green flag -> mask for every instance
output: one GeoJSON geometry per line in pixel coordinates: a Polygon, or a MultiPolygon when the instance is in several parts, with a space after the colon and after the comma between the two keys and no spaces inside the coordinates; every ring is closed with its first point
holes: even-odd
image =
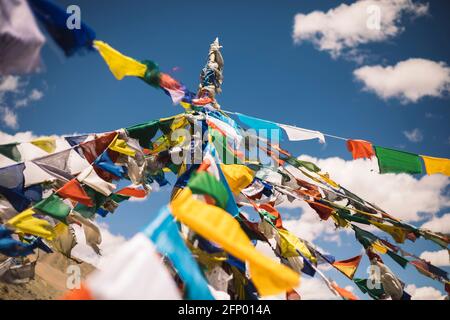
{"type": "Polygon", "coordinates": [[[419,155],[414,154],[381,147],[375,146],[375,150],[378,161],[380,173],[405,173],[416,174],[423,173],[419,155]]]}
{"type": "Polygon", "coordinates": [[[373,299],[377,300],[381,299],[383,294],[385,294],[383,286],[381,283],[374,283],[374,288],[369,288],[368,284],[371,280],[366,279],[354,278],[354,282],[363,293],[368,293],[373,299]]]}
{"type": "Polygon", "coordinates": [[[296,158],[292,157],[287,157],[285,160],[291,165],[297,168],[302,167],[306,168],[308,170],[316,173],[321,171],[321,169],[313,163],[311,162],[300,160],[296,158]]]}
{"type": "Polygon", "coordinates": [[[366,250],[369,247],[371,247],[373,242],[377,240],[377,237],[375,236],[371,233],[358,227],[357,226],[352,224],[351,226],[355,232],[355,236],[356,238],[366,250]]]}
{"type": "Polygon", "coordinates": [[[160,72],[158,64],[157,65],[154,61],[148,60],[144,60],[140,62],[148,67],[147,68],[146,71],[144,75],[141,79],[150,85],[156,88],[159,88],[160,78],[160,72]]]}
{"type": "Polygon", "coordinates": [[[399,264],[402,268],[406,268],[407,265],[409,261],[403,257],[390,250],[388,250],[387,253],[393,260],[399,264]]]}
{"type": "Polygon", "coordinates": [[[80,203],[79,202],[73,210],[79,213],[84,217],[87,218],[91,218],[97,211],[106,201],[108,197],[107,197],[88,186],[84,185],[83,187],[86,192],[88,195],[92,200],[94,204],[91,208],[83,204],[80,203]]]}
{"type": "Polygon", "coordinates": [[[42,212],[48,215],[65,223],[67,217],[71,210],[70,206],[66,205],[57,195],[53,194],[45,199],[37,203],[34,207],[34,209],[37,209],[42,212]]]}
{"type": "Polygon", "coordinates": [[[117,203],[119,203],[129,199],[130,197],[131,196],[127,196],[119,194],[114,193],[110,195],[110,199],[116,202],[117,203]]]}
{"type": "Polygon", "coordinates": [[[200,172],[193,175],[190,179],[187,185],[192,191],[193,194],[206,194],[212,197],[216,200],[218,206],[225,209],[227,204],[228,198],[228,193],[224,185],[208,172],[200,172]]]}
{"type": "Polygon", "coordinates": [[[221,135],[217,130],[210,128],[209,127],[209,131],[212,137],[213,142],[216,149],[220,158],[224,164],[241,164],[242,162],[227,146],[226,137],[221,135]]]}
{"type": "Polygon", "coordinates": [[[370,224],[369,220],[365,217],[361,215],[353,214],[355,215],[350,214],[350,211],[345,209],[338,209],[337,212],[340,218],[350,221],[368,225],[370,224]]]}
{"type": "Polygon", "coordinates": [[[0,154],[1,154],[5,156],[14,161],[19,162],[21,161],[21,155],[17,147],[17,143],[9,143],[11,144],[0,145],[0,154]]]}
{"type": "Polygon", "coordinates": [[[145,148],[150,148],[151,146],[151,140],[156,134],[159,129],[159,121],[157,120],[153,120],[148,122],[126,128],[127,131],[129,136],[133,138],[138,140],[140,145],[145,148]]]}

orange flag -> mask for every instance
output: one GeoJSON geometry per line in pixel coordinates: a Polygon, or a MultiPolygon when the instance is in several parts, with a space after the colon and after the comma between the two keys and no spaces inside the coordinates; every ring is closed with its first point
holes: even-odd
{"type": "Polygon", "coordinates": [[[58,190],[56,192],[62,197],[71,199],[87,206],[92,207],[94,204],[91,198],[89,197],[80,184],[77,179],[72,179],[63,186],[58,190]]]}
{"type": "Polygon", "coordinates": [[[338,286],[337,284],[333,282],[331,285],[336,291],[340,296],[346,300],[359,300],[354,294],[347,290],[338,286]]]}
{"type": "Polygon", "coordinates": [[[372,145],[370,142],[362,140],[347,140],[347,147],[348,151],[352,153],[353,159],[364,158],[370,158],[375,155],[372,145]]]}
{"type": "Polygon", "coordinates": [[[353,279],[353,277],[359,265],[363,255],[359,255],[352,258],[346,259],[347,260],[336,261],[332,264],[335,268],[345,275],[350,279],[353,279]]]}
{"type": "Polygon", "coordinates": [[[125,196],[129,196],[139,198],[145,198],[147,195],[147,191],[143,189],[139,189],[130,187],[126,187],[115,193],[125,196]]]}
{"type": "Polygon", "coordinates": [[[298,293],[298,292],[293,289],[286,292],[286,300],[301,300],[301,296],[298,293]]]}
{"type": "Polygon", "coordinates": [[[89,289],[85,284],[81,284],[81,285],[80,289],[74,289],[67,292],[59,299],[61,300],[94,300],[94,299],[89,289]]]}

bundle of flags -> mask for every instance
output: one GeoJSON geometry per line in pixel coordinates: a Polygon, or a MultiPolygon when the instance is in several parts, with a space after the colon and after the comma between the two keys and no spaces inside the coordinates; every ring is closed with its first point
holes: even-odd
{"type": "MultiPolygon", "coordinates": [[[[335,181],[314,163],[297,159],[278,144],[285,139],[296,141],[315,139],[325,143],[324,133],[251,117],[239,113],[235,114],[245,128],[219,109],[213,94],[220,92],[223,63],[218,40],[211,45],[209,60],[218,65],[208,64],[202,73],[201,91],[195,95],[149,60],[139,61],[124,55],[104,42],[95,39],[95,34],[85,23],[75,32],[66,28],[68,13],[46,0],[20,0],[0,7],[0,13],[9,19],[0,20],[0,39],[8,39],[8,46],[0,48],[0,72],[32,72],[38,67],[39,51],[44,42],[31,11],[68,56],[96,48],[115,77],[135,76],[154,87],[160,88],[186,109],[184,113],[167,118],[154,120],[110,132],[62,137],[43,137],[30,141],[0,145],[0,253],[9,257],[26,257],[38,249],[60,252],[69,257],[76,242],[72,224],[82,226],[87,244],[97,253],[101,253],[101,233],[95,221],[99,216],[105,218],[131,197],[146,198],[151,192],[153,182],[162,187],[168,184],[166,175],[175,174],[176,180],[169,204],[161,208],[155,219],[109,257],[105,268],[94,272],[84,283],[81,289],[68,292],[64,299],[252,299],[279,294],[291,299],[301,299],[301,274],[320,277],[334,295],[347,300],[357,300],[356,296],[327,277],[318,266],[326,263],[354,282],[360,290],[375,299],[410,299],[403,283],[384,262],[380,255],[387,255],[404,269],[410,263],[422,274],[450,287],[447,272],[405,251],[398,245],[422,237],[448,249],[450,236],[409,225],[356,195],[335,181]],[[324,254],[313,245],[284,227],[279,205],[286,201],[305,201],[322,220],[332,220],[337,228],[349,228],[366,253],[338,260],[332,255],[324,254]],[[365,279],[356,277],[360,263],[366,255],[371,264],[381,270],[380,279],[365,279]],[[397,244],[393,244],[365,230],[362,226],[371,226],[390,236],[397,244]],[[268,244],[277,259],[270,258],[255,248],[258,241],[268,244]],[[193,133],[190,137],[171,138],[178,128],[193,133]],[[20,49],[25,51],[15,65],[7,61],[20,49]],[[24,25],[16,16],[30,17],[29,24],[24,25]],[[374,289],[367,282],[379,280],[382,285],[374,289]],[[118,183],[125,180],[130,184],[117,191],[118,183]],[[244,208],[253,210],[252,217],[244,208]],[[197,139],[206,134],[207,140],[197,139]],[[269,160],[254,155],[265,155],[269,160]]],[[[347,147],[354,159],[377,157],[381,173],[423,173],[421,159],[428,174],[439,173],[449,175],[449,160],[417,155],[376,146],[364,140],[347,140],[347,147]]],[[[10,263],[4,263],[1,270],[10,269],[10,263]]]]}
{"type": "MultiPolygon", "coordinates": [[[[353,159],[358,159],[363,158],[369,159],[373,157],[377,157],[379,168],[379,172],[383,174],[388,173],[429,174],[427,175],[438,174],[450,176],[450,159],[433,157],[423,155],[419,155],[407,152],[373,145],[369,141],[354,139],[346,139],[346,145],[348,150],[352,155],[353,159]]],[[[278,141],[282,141],[286,138],[290,141],[297,141],[314,139],[318,139],[321,143],[325,143],[325,135],[321,132],[278,123],[253,117],[239,113],[231,113],[236,115],[238,119],[250,129],[257,130],[262,137],[269,138],[275,143],[278,141]]]]}
{"type": "Polygon", "coordinates": [[[395,284],[400,280],[392,275],[393,283],[386,283],[378,294],[366,290],[363,279],[355,277],[363,255],[338,260],[317,250],[313,245],[283,227],[282,215],[276,207],[283,201],[306,201],[322,220],[332,219],[338,228],[350,228],[366,251],[369,261],[382,265],[388,274],[392,273],[381,259],[373,259],[375,252],[387,255],[403,267],[410,264],[422,274],[447,285],[448,273],[426,261],[410,254],[358,226],[370,225],[388,234],[398,243],[423,237],[446,248],[450,240],[448,236],[412,226],[397,219],[347,190],[313,163],[297,159],[277,146],[267,145],[282,150],[281,166],[267,165],[238,155],[237,148],[245,139],[245,131],[234,121],[216,110],[204,108],[200,111],[192,111],[106,133],[61,137],[45,137],[26,142],[0,146],[2,164],[0,185],[1,253],[10,256],[26,256],[43,245],[69,256],[76,241],[70,226],[75,223],[83,227],[87,244],[97,253],[101,252],[101,234],[95,223],[96,216],[105,217],[130,197],[146,198],[151,190],[151,183],[165,184],[165,175],[174,172],[177,177],[170,204],[162,208],[156,218],[140,233],[127,242],[108,263],[109,268],[97,272],[85,281],[82,289],[68,293],[66,299],[133,299],[137,298],[200,299],[251,299],[285,292],[289,298],[301,296],[300,274],[319,275],[332,292],[343,299],[358,299],[355,295],[324,275],[317,265],[327,263],[353,281],[361,290],[376,298],[406,299],[409,295],[395,284]],[[191,130],[194,125],[207,128],[208,140],[198,144],[164,139],[180,128],[191,130]],[[201,150],[201,163],[195,164],[185,161],[176,164],[170,154],[185,149],[192,155],[193,147],[201,150]],[[263,241],[272,247],[279,263],[258,252],[254,246],[257,241],[263,241]],[[260,219],[250,219],[243,207],[253,208],[260,219]],[[117,181],[126,179],[132,184],[116,191],[117,181]],[[156,271],[160,276],[154,285],[140,285],[150,283],[156,271]],[[237,163],[223,161],[230,152],[237,163]],[[158,293],[162,287],[167,288],[163,296],[158,293]]]}
{"type": "Polygon", "coordinates": [[[450,159],[431,157],[382,147],[374,146],[369,142],[362,140],[347,140],[347,148],[352,154],[353,159],[377,157],[380,173],[399,173],[420,174],[424,173],[423,166],[425,167],[425,171],[428,175],[439,174],[450,176],[450,159]],[[421,158],[422,160],[424,165],[422,165],[421,158]]]}

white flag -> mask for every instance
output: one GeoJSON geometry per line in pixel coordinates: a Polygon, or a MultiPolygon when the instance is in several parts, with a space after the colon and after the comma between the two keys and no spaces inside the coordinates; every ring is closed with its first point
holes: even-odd
{"type": "Polygon", "coordinates": [[[105,258],[104,268],[93,273],[87,280],[87,286],[95,299],[114,300],[180,300],[180,293],[169,271],[163,263],[152,242],[143,233],[139,233],[119,248],[115,254],[105,258]]]}
{"type": "Polygon", "coordinates": [[[38,70],[40,66],[40,51],[42,46],[45,42],[45,39],[38,27],[26,0],[0,0],[0,75],[23,73],[30,73],[38,70]]]}
{"type": "Polygon", "coordinates": [[[321,132],[317,131],[299,128],[287,125],[281,124],[277,124],[282,128],[283,128],[288,136],[289,140],[294,141],[307,140],[314,139],[318,138],[321,143],[325,143],[325,138],[323,134],[321,132]]]}
{"type": "Polygon", "coordinates": [[[108,182],[99,177],[95,171],[92,165],[82,171],[77,177],[78,181],[86,184],[103,195],[108,196],[113,192],[116,187],[116,185],[108,182]]]}

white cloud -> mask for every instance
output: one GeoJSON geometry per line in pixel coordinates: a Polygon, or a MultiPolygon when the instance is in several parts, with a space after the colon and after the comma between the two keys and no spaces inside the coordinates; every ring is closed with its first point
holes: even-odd
{"type": "MultiPolygon", "coordinates": [[[[361,159],[347,161],[338,157],[319,159],[304,155],[300,159],[314,162],[324,171],[329,172],[332,179],[364,199],[377,205],[390,214],[400,219],[411,222],[418,221],[424,218],[430,218],[444,208],[450,206],[450,195],[445,193],[450,180],[447,176],[440,175],[424,176],[418,179],[408,174],[379,174],[376,159],[369,160],[361,159]]],[[[308,228],[304,230],[305,234],[312,237],[327,231],[331,227],[320,227],[314,225],[313,217],[299,218],[304,219],[308,228]]],[[[309,216],[310,209],[300,202],[296,202],[294,206],[300,206],[309,216]]],[[[321,222],[316,224],[326,224],[321,222]]]]}
{"type": "Polygon", "coordinates": [[[0,131],[0,138],[1,144],[5,144],[17,142],[27,142],[37,138],[31,131],[19,132],[18,132],[13,135],[8,134],[4,132],[0,131]]]}
{"type": "Polygon", "coordinates": [[[295,219],[283,220],[283,226],[292,232],[299,237],[303,239],[308,241],[312,241],[318,237],[323,235],[327,237],[325,241],[340,243],[340,239],[334,236],[340,231],[335,229],[334,225],[331,219],[326,221],[322,221],[317,214],[306,202],[302,201],[296,201],[293,205],[301,209],[302,213],[299,219],[295,219]]]}
{"type": "Polygon", "coordinates": [[[449,253],[447,250],[440,250],[438,251],[426,251],[421,254],[420,257],[421,258],[427,261],[436,266],[450,266],[450,262],[449,253]]]}
{"type": "Polygon", "coordinates": [[[417,128],[414,129],[410,131],[405,130],[403,133],[408,140],[415,143],[423,141],[423,134],[421,130],[417,128]]]}
{"type": "Polygon", "coordinates": [[[444,295],[438,290],[432,287],[417,287],[417,286],[413,284],[409,284],[405,289],[405,291],[409,293],[411,295],[411,299],[414,300],[440,300],[444,299],[444,295]]]}
{"type": "Polygon", "coordinates": [[[0,77],[0,121],[7,127],[13,129],[17,129],[19,125],[18,121],[17,108],[26,107],[32,102],[37,101],[43,98],[44,94],[43,92],[37,89],[33,89],[27,93],[26,87],[28,82],[26,80],[22,80],[19,76],[15,76],[7,75],[9,76],[0,77]]]}
{"type": "Polygon", "coordinates": [[[18,121],[17,114],[15,111],[8,107],[0,107],[0,111],[1,117],[2,122],[8,127],[12,129],[14,129],[18,128],[18,121]]]}
{"type": "Polygon", "coordinates": [[[16,108],[25,107],[31,102],[41,100],[44,95],[42,91],[35,89],[33,89],[27,97],[20,99],[15,102],[15,106],[16,108]]]}
{"type": "Polygon", "coordinates": [[[431,230],[436,232],[440,232],[446,234],[450,233],[450,213],[446,213],[440,217],[435,217],[432,219],[428,221],[421,226],[422,228],[431,230]]]}
{"type": "Polygon", "coordinates": [[[298,13],[295,17],[293,31],[293,39],[295,43],[300,43],[303,41],[311,41],[319,50],[328,52],[335,58],[342,55],[358,57],[360,55],[357,48],[361,45],[373,42],[381,42],[392,38],[402,32],[404,29],[401,25],[401,19],[406,13],[414,17],[423,15],[428,12],[428,5],[424,4],[416,3],[411,0],[361,0],[348,5],[342,4],[325,12],[321,11],[314,11],[307,14],[298,13]],[[373,23],[376,16],[369,10],[375,6],[379,9],[379,28],[375,28],[373,23]]]}
{"type": "Polygon", "coordinates": [[[41,99],[44,95],[42,91],[35,89],[33,89],[29,95],[29,99],[32,101],[36,101],[41,99]]]}
{"type": "Polygon", "coordinates": [[[303,277],[301,286],[297,289],[300,295],[303,300],[340,300],[341,298],[337,296],[333,293],[330,290],[324,282],[324,281],[319,278],[311,278],[303,277]]]}
{"type": "Polygon", "coordinates": [[[353,73],[356,79],[362,82],[365,90],[373,92],[383,99],[398,98],[404,103],[415,102],[426,96],[436,97],[440,97],[449,92],[450,86],[450,69],[444,62],[437,62],[425,59],[415,58],[410,59],[398,62],[396,65],[384,67],[380,65],[366,66],[356,69],[353,73]]]}
{"type": "Polygon", "coordinates": [[[17,76],[7,75],[9,76],[1,77],[0,80],[0,98],[7,92],[16,92],[19,88],[20,82],[20,78],[17,76]]]}
{"type": "Polygon", "coordinates": [[[99,246],[102,255],[100,256],[95,253],[92,248],[87,245],[85,241],[85,237],[82,228],[74,224],[72,225],[74,228],[78,244],[73,248],[72,253],[73,256],[93,265],[97,268],[101,269],[105,258],[111,255],[115,254],[119,246],[126,242],[126,238],[121,235],[115,235],[111,233],[109,229],[107,224],[103,223],[96,223],[100,230],[102,238],[102,242],[99,246]]]}

